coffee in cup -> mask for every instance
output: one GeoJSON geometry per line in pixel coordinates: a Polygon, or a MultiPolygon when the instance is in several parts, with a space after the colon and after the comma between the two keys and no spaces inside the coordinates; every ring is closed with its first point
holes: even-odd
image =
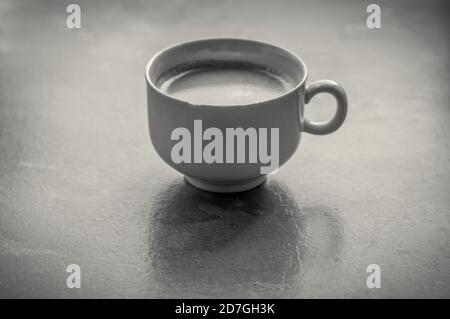
{"type": "Polygon", "coordinates": [[[193,41],[175,45],[156,54],[149,62],[146,69],[148,120],[151,140],[156,151],[167,164],[184,175],[189,183],[204,190],[216,192],[236,192],[248,190],[263,183],[269,173],[273,173],[294,154],[300,142],[302,132],[319,135],[329,134],[337,130],[344,122],[347,112],[347,97],[342,87],[334,81],[322,80],[306,85],[307,71],[304,61],[289,51],[273,45],[252,40],[220,38],[193,41]],[[329,93],[335,97],[337,104],[336,112],[330,121],[316,123],[304,118],[305,105],[318,93],[329,93]]]}

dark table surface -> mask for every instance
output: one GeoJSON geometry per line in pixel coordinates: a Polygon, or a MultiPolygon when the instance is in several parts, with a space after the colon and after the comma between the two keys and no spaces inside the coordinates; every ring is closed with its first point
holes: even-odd
{"type": "MultiPolygon", "coordinates": [[[[381,1],[382,29],[369,29],[365,26],[367,1],[76,1],[81,7],[82,29],[67,29],[66,1],[33,1],[1,0],[0,5],[0,297],[408,297],[450,297],[450,217],[449,10],[446,2],[381,1]],[[144,66],[154,53],[179,41],[216,36],[229,36],[256,39],[280,45],[300,55],[308,65],[310,81],[327,78],[341,82],[348,94],[350,111],[345,125],[329,137],[305,135],[297,154],[261,187],[243,194],[219,195],[199,191],[185,184],[181,176],[163,163],[152,147],[148,136],[144,66]],[[66,288],[66,266],[75,263],[81,267],[81,289],[66,288]],[[367,265],[378,264],[381,268],[381,289],[367,289],[367,265]]],[[[316,120],[328,118],[335,104],[331,97],[321,95],[308,106],[307,116],[316,120]]]]}

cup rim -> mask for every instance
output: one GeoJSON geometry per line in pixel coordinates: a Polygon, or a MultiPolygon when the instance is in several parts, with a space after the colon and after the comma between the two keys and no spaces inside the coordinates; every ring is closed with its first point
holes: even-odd
{"type": "Polygon", "coordinates": [[[145,71],[146,82],[157,92],[163,96],[170,99],[193,106],[198,106],[224,109],[224,105],[195,104],[185,100],[177,98],[160,90],[150,78],[149,73],[151,66],[157,58],[166,52],[173,49],[180,48],[186,45],[200,42],[219,41],[217,40],[230,41],[236,41],[247,42],[272,47],[285,52],[299,64],[304,71],[301,79],[294,87],[280,95],[257,102],[244,104],[226,105],[226,108],[247,107],[278,100],[290,94],[295,91],[298,91],[301,86],[305,83],[307,76],[307,69],[306,65],[298,55],[287,49],[281,46],[261,41],[243,38],[223,37],[213,37],[209,38],[205,38],[194,40],[183,41],[165,48],[154,54],[147,64],[145,71]]]}

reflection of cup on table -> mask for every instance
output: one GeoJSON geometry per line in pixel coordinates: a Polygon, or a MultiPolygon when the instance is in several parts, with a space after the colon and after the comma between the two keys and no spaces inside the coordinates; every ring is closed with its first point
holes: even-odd
{"type": "Polygon", "coordinates": [[[281,48],[260,42],[240,39],[209,39],[184,43],[166,49],[154,56],[147,66],[146,72],[148,105],[148,117],[151,140],[158,154],[172,167],[186,176],[187,181],[195,186],[209,191],[224,192],[245,191],[264,182],[266,175],[285,163],[294,153],[299,143],[302,131],[314,134],[329,134],[339,128],[345,119],[347,111],[347,99],[344,90],[335,82],[324,80],[306,86],[307,67],[297,56],[281,48]],[[325,123],[315,123],[303,118],[304,106],[315,95],[321,92],[331,93],[337,99],[337,111],[332,119],[325,123]]]}

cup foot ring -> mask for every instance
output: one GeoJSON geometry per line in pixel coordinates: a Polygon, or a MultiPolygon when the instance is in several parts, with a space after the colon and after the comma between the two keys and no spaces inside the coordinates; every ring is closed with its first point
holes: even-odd
{"type": "Polygon", "coordinates": [[[232,182],[224,183],[216,183],[209,181],[185,176],[185,180],[190,184],[195,187],[210,192],[225,193],[242,192],[256,187],[260,185],[266,181],[266,175],[254,178],[241,181],[232,182]]]}

